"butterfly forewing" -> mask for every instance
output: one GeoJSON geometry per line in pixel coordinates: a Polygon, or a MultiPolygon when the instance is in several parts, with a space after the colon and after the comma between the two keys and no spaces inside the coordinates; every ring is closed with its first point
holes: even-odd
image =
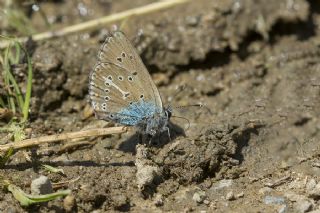
{"type": "Polygon", "coordinates": [[[131,43],[125,35],[121,31],[117,31],[112,33],[106,39],[98,55],[99,62],[113,63],[121,67],[125,70],[130,74],[136,77],[135,81],[135,85],[138,85],[145,90],[144,92],[146,96],[150,97],[149,101],[155,102],[157,106],[162,106],[160,95],[147,70],[140,57],[131,43]]]}
{"type": "Polygon", "coordinates": [[[93,71],[91,72],[89,82],[89,93],[93,108],[99,118],[112,120],[131,125],[135,125],[136,121],[134,117],[144,116],[148,116],[163,110],[160,96],[158,91],[142,61],[129,41],[122,32],[116,31],[107,37],[98,55],[98,62],[93,71]],[[136,103],[143,103],[141,104],[134,104],[136,103]]]}

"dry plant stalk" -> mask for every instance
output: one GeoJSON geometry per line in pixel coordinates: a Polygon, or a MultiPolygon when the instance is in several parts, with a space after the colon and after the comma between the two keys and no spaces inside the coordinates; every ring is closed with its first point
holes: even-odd
{"type": "MultiPolygon", "coordinates": [[[[131,9],[121,12],[102,17],[97,19],[66,27],[60,30],[54,31],[50,31],[37,34],[32,36],[33,41],[38,41],[67,35],[83,31],[93,29],[104,26],[104,25],[118,21],[124,20],[130,17],[143,15],[149,13],[154,12],[175,6],[179,4],[185,3],[192,0],[167,0],[153,3],[143,6],[136,8],[131,9]]],[[[7,47],[10,44],[6,41],[0,43],[0,49],[7,47]]],[[[25,37],[21,38],[17,38],[16,40],[21,43],[25,42],[30,38],[25,37]]]]}
{"type": "Polygon", "coordinates": [[[65,133],[53,135],[45,136],[23,140],[19,142],[16,142],[3,145],[0,145],[0,152],[2,151],[6,151],[12,148],[15,150],[32,147],[33,146],[37,146],[41,144],[48,143],[54,143],[59,142],[63,140],[69,140],[77,138],[82,138],[96,136],[100,136],[114,134],[118,134],[123,133],[127,131],[127,127],[111,127],[109,128],[104,128],[85,130],[69,133],[65,133]]]}

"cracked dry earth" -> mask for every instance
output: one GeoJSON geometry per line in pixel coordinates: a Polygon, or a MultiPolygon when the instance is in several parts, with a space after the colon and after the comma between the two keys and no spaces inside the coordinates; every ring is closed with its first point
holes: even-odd
{"type": "MultiPolygon", "coordinates": [[[[22,209],[11,193],[0,191],[0,211],[5,212],[116,212],[121,211],[146,212],[320,212],[320,163],[319,159],[320,119],[320,39],[320,5],[314,0],[255,1],[251,0],[204,1],[194,1],[171,9],[142,17],[132,17],[123,29],[133,41],[159,89],[165,103],[171,102],[175,107],[200,103],[206,104],[204,108],[191,107],[175,111],[176,115],[187,118],[190,123],[178,118],[172,119],[172,141],[168,141],[164,135],[152,146],[138,144],[138,140],[133,131],[117,136],[101,138],[88,138],[77,146],[50,145],[27,151],[33,157],[31,162],[26,159],[24,152],[17,152],[9,163],[0,171],[2,176],[12,181],[28,192],[32,180],[42,175],[48,176],[52,183],[71,181],[64,187],[72,190],[72,194],[66,198],[22,209]],[[40,169],[40,164],[49,164],[64,169],[65,175],[46,173],[40,169]],[[184,90],[175,96],[177,87],[182,85],[186,86],[184,90]],[[143,29],[143,34],[136,37],[138,29],[143,29]]],[[[88,75],[96,61],[96,55],[105,31],[101,29],[92,33],[87,33],[36,43],[32,52],[33,65],[35,69],[30,128],[34,136],[98,127],[105,127],[113,124],[97,120],[88,112],[88,96],[87,91],[88,75]]],[[[112,1],[104,12],[99,2],[86,2],[86,7],[95,11],[93,18],[149,3],[141,0],[134,3],[126,1],[112,1]]],[[[43,9],[51,14],[53,8],[73,8],[72,2],[59,3],[49,2],[43,3],[43,9]]],[[[79,17],[67,15],[66,24],[82,21],[79,17]]],[[[58,14],[65,15],[66,9],[58,14]]],[[[36,23],[36,17],[31,20],[36,23]]]]}

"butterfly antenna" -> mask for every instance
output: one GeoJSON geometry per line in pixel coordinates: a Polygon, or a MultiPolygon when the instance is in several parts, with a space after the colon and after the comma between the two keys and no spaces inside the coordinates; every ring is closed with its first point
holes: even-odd
{"type": "Polygon", "coordinates": [[[205,108],[212,116],[212,113],[210,109],[211,108],[209,108],[203,104],[201,103],[197,104],[195,104],[180,106],[175,107],[173,108],[180,109],[191,107],[196,107],[205,108]]]}

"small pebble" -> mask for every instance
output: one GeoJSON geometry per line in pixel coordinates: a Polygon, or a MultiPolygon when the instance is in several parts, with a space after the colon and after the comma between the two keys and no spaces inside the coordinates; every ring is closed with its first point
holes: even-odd
{"type": "Polygon", "coordinates": [[[127,196],[123,194],[119,194],[112,196],[112,198],[113,204],[115,208],[116,209],[118,209],[119,210],[126,206],[128,204],[129,200],[127,196]]]}
{"type": "Polygon", "coordinates": [[[206,199],[203,201],[204,204],[209,205],[210,203],[210,201],[206,199]]]}
{"type": "Polygon", "coordinates": [[[264,187],[260,189],[259,189],[258,193],[261,194],[265,194],[269,193],[274,189],[272,189],[268,187],[264,187]]]}
{"type": "Polygon", "coordinates": [[[157,206],[162,206],[163,204],[163,196],[161,194],[157,194],[154,199],[154,205],[157,206]]]}
{"type": "Polygon", "coordinates": [[[308,196],[311,198],[316,199],[320,198],[320,183],[319,183],[315,185],[314,188],[307,190],[308,196]]]}
{"type": "Polygon", "coordinates": [[[233,183],[233,180],[231,179],[224,179],[222,180],[221,180],[213,185],[211,188],[214,190],[219,190],[221,189],[230,187],[233,183]]]}
{"type": "Polygon", "coordinates": [[[244,192],[241,192],[237,194],[236,197],[236,198],[240,198],[244,197],[244,192]]]}
{"type": "Polygon", "coordinates": [[[35,195],[41,195],[48,194],[53,192],[53,188],[52,187],[51,182],[48,177],[44,176],[40,176],[39,178],[33,180],[31,184],[31,193],[35,195]]]}
{"type": "Polygon", "coordinates": [[[306,200],[300,200],[296,202],[296,204],[295,202],[293,206],[296,211],[296,212],[301,213],[309,212],[312,208],[312,203],[310,201],[306,200]]]}
{"type": "Polygon", "coordinates": [[[235,197],[233,192],[231,191],[227,193],[226,198],[226,199],[230,201],[235,200],[235,197]]]}
{"type": "Polygon", "coordinates": [[[65,197],[63,201],[63,206],[66,211],[67,212],[71,212],[75,207],[76,202],[75,201],[75,197],[73,195],[69,195],[65,197]]]}
{"type": "Polygon", "coordinates": [[[313,178],[309,180],[306,185],[306,190],[309,191],[313,190],[316,186],[317,184],[314,178],[313,178]]]}
{"type": "Polygon", "coordinates": [[[204,191],[197,191],[199,192],[195,192],[192,199],[198,203],[203,203],[204,199],[205,201],[206,195],[204,191]]]}
{"type": "Polygon", "coordinates": [[[283,197],[277,196],[265,196],[264,201],[265,204],[285,204],[285,199],[283,197]]]}
{"type": "Polygon", "coordinates": [[[283,205],[279,205],[281,206],[279,207],[277,212],[280,213],[286,213],[287,211],[287,205],[285,204],[281,204],[283,205]]]}

